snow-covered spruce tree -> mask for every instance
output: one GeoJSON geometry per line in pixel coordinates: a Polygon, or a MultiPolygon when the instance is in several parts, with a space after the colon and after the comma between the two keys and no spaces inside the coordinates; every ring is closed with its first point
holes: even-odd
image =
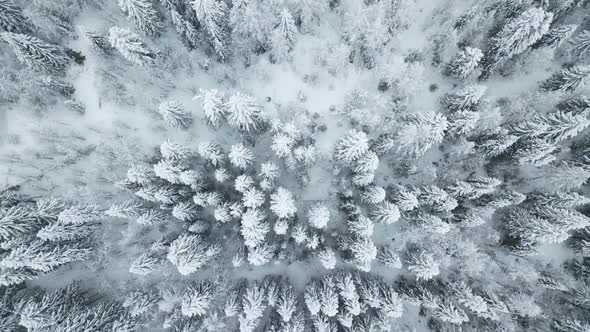
{"type": "Polygon", "coordinates": [[[168,260],[177,267],[178,271],[183,275],[188,275],[198,270],[210,261],[221,251],[220,247],[214,245],[210,245],[204,242],[200,235],[192,234],[183,234],[176,239],[171,243],[167,257],[168,260]]]}
{"type": "Polygon", "coordinates": [[[456,92],[447,94],[443,97],[441,101],[442,105],[452,111],[470,110],[474,110],[477,106],[487,90],[487,87],[482,85],[470,85],[456,92]]]}
{"type": "Polygon", "coordinates": [[[122,11],[126,13],[128,17],[140,30],[146,34],[155,36],[159,34],[160,27],[160,22],[156,11],[153,7],[151,2],[147,0],[118,0],[118,4],[122,11]]]}
{"type": "Polygon", "coordinates": [[[364,155],[369,151],[369,138],[364,132],[355,130],[351,130],[346,136],[342,137],[336,146],[335,152],[335,156],[338,161],[346,165],[349,165],[356,161],[364,155]]]}
{"type": "Polygon", "coordinates": [[[216,89],[200,89],[198,95],[193,98],[193,100],[200,99],[203,113],[209,124],[215,128],[218,128],[221,124],[221,122],[225,119],[227,111],[225,102],[223,94],[216,89]]]}
{"type": "Polygon", "coordinates": [[[254,97],[240,92],[237,92],[228,98],[226,102],[227,114],[227,120],[230,125],[239,130],[247,133],[260,129],[265,121],[261,106],[256,101],[254,97]]]}
{"type": "Polygon", "coordinates": [[[532,48],[537,48],[543,46],[551,48],[556,48],[560,46],[563,42],[570,38],[580,25],[574,24],[568,24],[564,25],[559,25],[554,27],[550,29],[548,33],[543,36],[532,48]]]}
{"type": "Polygon", "coordinates": [[[293,197],[290,191],[283,187],[279,187],[275,193],[270,196],[270,201],[271,205],[270,208],[272,212],[280,218],[290,218],[294,216],[297,211],[293,197]]]}
{"type": "Polygon", "coordinates": [[[26,19],[21,12],[21,8],[18,7],[9,0],[0,0],[0,29],[4,31],[18,33],[24,33],[28,31],[27,23],[26,19]]]}
{"type": "Polygon", "coordinates": [[[486,51],[483,63],[484,69],[482,76],[484,78],[488,77],[497,66],[516,55],[523,53],[527,48],[536,42],[549,31],[550,25],[553,19],[553,14],[546,12],[540,8],[532,7],[506,23],[496,35],[492,38],[486,51]]]}
{"type": "Polygon", "coordinates": [[[552,75],[551,77],[541,84],[541,89],[545,91],[558,91],[573,92],[583,87],[590,74],[590,66],[586,65],[576,65],[566,68],[564,68],[559,72],[552,75]]]}
{"type": "Polygon", "coordinates": [[[212,0],[191,0],[190,3],[196,14],[196,17],[198,21],[207,33],[214,50],[218,57],[222,60],[226,58],[228,53],[227,46],[227,6],[224,1],[212,0]]]}
{"type": "Polygon", "coordinates": [[[453,57],[445,69],[445,74],[453,77],[459,79],[464,79],[468,77],[475,71],[483,57],[482,51],[478,48],[466,47],[466,48],[453,57]]]}
{"type": "Polygon", "coordinates": [[[590,30],[584,30],[578,34],[573,38],[572,43],[571,52],[575,58],[581,58],[587,55],[590,51],[590,30]]]}
{"type": "Polygon", "coordinates": [[[144,43],[139,35],[127,29],[114,26],[109,29],[109,36],[108,38],[111,45],[126,59],[134,64],[144,66],[149,65],[153,65],[157,56],[157,53],[148,48],[148,46],[144,43]]]}
{"type": "Polygon", "coordinates": [[[187,129],[191,126],[192,122],[192,118],[190,112],[187,111],[180,101],[168,101],[162,102],[159,106],[158,111],[168,126],[175,128],[187,129]]]}
{"type": "Polygon", "coordinates": [[[254,159],[254,155],[249,148],[246,148],[243,144],[239,143],[238,144],[232,145],[230,151],[228,155],[231,164],[240,169],[245,169],[252,163],[254,159]]]}
{"type": "Polygon", "coordinates": [[[445,131],[449,125],[446,117],[439,113],[429,112],[429,113],[412,116],[405,122],[396,135],[397,151],[407,156],[414,157],[419,157],[425,154],[433,145],[438,144],[443,140],[445,131]]]}
{"type": "Polygon", "coordinates": [[[9,32],[0,32],[0,40],[8,44],[14,52],[19,61],[30,67],[38,70],[52,72],[64,70],[69,63],[69,59],[62,48],[56,45],[47,43],[35,37],[24,34],[9,32]]]}

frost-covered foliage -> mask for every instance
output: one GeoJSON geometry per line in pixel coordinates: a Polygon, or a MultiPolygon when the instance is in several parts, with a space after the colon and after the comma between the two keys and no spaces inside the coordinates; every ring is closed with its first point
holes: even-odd
{"type": "Polygon", "coordinates": [[[590,228],[588,182],[590,175],[590,117],[588,1],[494,0],[431,1],[369,0],[113,0],[0,0],[0,331],[209,331],[331,332],[438,331],[588,331],[589,325],[590,228]]]}

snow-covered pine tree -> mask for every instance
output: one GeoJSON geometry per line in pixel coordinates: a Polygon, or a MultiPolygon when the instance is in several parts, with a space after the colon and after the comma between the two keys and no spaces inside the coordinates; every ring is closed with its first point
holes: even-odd
{"type": "Polygon", "coordinates": [[[427,205],[437,212],[446,212],[454,210],[458,206],[458,202],[446,192],[439,187],[432,185],[422,187],[419,197],[421,204],[427,205]]]}
{"type": "Polygon", "coordinates": [[[481,78],[487,78],[498,65],[514,56],[522,53],[530,46],[536,42],[549,31],[550,25],[553,19],[553,14],[547,12],[540,8],[532,7],[506,23],[497,34],[493,37],[485,54],[484,63],[484,71],[481,78]]]}
{"type": "Polygon", "coordinates": [[[560,46],[563,42],[571,37],[575,31],[580,26],[577,24],[567,24],[556,26],[550,29],[548,33],[543,36],[532,48],[537,48],[543,46],[551,48],[556,48],[560,46]]]}
{"type": "Polygon", "coordinates": [[[97,229],[98,225],[87,223],[82,224],[55,222],[44,227],[38,231],[36,236],[44,241],[55,242],[81,240],[87,238],[97,229]]]}
{"type": "Polygon", "coordinates": [[[187,111],[180,101],[165,101],[160,104],[158,109],[158,113],[162,116],[167,125],[174,128],[187,129],[191,126],[192,122],[192,118],[190,112],[187,111]]]}
{"type": "Polygon", "coordinates": [[[399,209],[397,205],[389,201],[384,201],[379,204],[375,206],[371,213],[371,217],[378,222],[389,225],[397,222],[400,217],[400,213],[399,209]]]}
{"type": "Polygon", "coordinates": [[[367,272],[371,271],[371,264],[375,259],[377,255],[377,249],[370,237],[360,236],[352,239],[348,247],[352,254],[355,267],[362,271],[367,272]]]}
{"type": "Polygon", "coordinates": [[[69,63],[69,59],[62,48],[56,45],[47,43],[35,37],[24,34],[9,32],[0,32],[0,40],[6,43],[11,47],[19,61],[32,68],[39,70],[51,72],[60,71],[64,70],[69,63]]]}
{"type": "Polygon", "coordinates": [[[445,69],[445,74],[453,77],[459,79],[464,79],[470,76],[476,69],[483,57],[482,51],[478,48],[466,47],[466,48],[453,57],[445,69]]]}
{"type": "Polygon", "coordinates": [[[276,192],[271,195],[270,200],[271,205],[270,208],[279,218],[290,218],[294,216],[297,210],[293,196],[290,191],[283,187],[279,187],[276,192]]]}
{"type": "Polygon", "coordinates": [[[179,6],[172,0],[160,0],[161,5],[166,11],[167,15],[174,26],[176,31],[179,36],[181,40],[189,49],[193,49],[197,47],[199,41],[198,30],[196,26],[191,21],[184,18],[179,11],[179,6]]]}
{"type": "Polygon", "coordinates": [[[469,321],[469,319],[467,315],[461,308],[457,307],[454,303],[449,300],[445,299],[434,299],[433,301],[429,301],[423,305],[432,311],[432,316],[442,321],[457,325],[460,325],[469,321]]]}
{"type": "Polygon", "coordinates": [[[377,259],[380,263],[390,268],[397,269],[401,269],[402,265],[401,259],[398,254],[394,251],[392,247],[388,245],[380,247],[378,252],[377,259]]]}
{"type": "Polygon", "coordinates": [[[326,247],[318,253],[318,257],[323,267],[329,270],[330,270],[334,269],[338,261],[338,260],[335,253],[331,248],[327,247],[326,247]]]}
{"type": "Polygon", "coordinates": [[[147,313],[153,309],[160,300],[158,294],[152,291],[137,290],[133,291],[126,295],[125,299],[122,305],[127,309],[132,317],[140,316],[147,313]]]}
{"type": "Polygon", "coordinates": [[[570,192],[558,191],[560,192],[551,193],[539,192],[530,194],[528,197],[531,201],[540,206],[548,206],[560,209],[566,209],[575,208],[583,205],[590,204],[590,198],[579,194],[575,192],[570,192]]]}
{"type": "Polygon", "coordinates": [[[317,1],[311,0],[297,0],[295,12],[301,22],[301,26],[302,30],[309,33],[315,24],[319,23],[321,16],[329,10],[329,5],[328,1],[321,0],[317,1]]]}
{"type": "Polygon", "coordinates": [[[297,30],[294,20],[290,12],[287,8],[283,8],[279,14],[278,20],[278,24],[272,34],[271,40],[272,46],[272,57],[275,61],[280,62],[287,58],[289,51],[294,47],[295,41],[295,34],[297,30]]]}
{"type": "Polygon", "coordinates": [[[239,144],[232,145],[230,151],[228,155],[230,162],[236,167],[242,169],[247,169],[248,165],[252,163],[254,159],[254,155],[251,150],[247,148],[242,144],[238,143],[239,144]]]}
{"type": "Polygon", "coordinates": [[[95,221],[100,215],[100,213],[97,205],[91,204],[78,204],[62,210],[58,213],[57,220],[60,222],[68,224],[86,224],[95,221]]]}
{"type": "Polygon", "coordinates": [[[91,248],[78,244],[67,243],[53,244],[39,240],[28,243],[22,244],[12,249],[9,254],[0,261],[0,267],[9,268],[29,268],[40,271],[47,272],[51,271],[62,265],[76,261],[83,261],[89,258],[92,251],[91,248]]]}
{"type": "Polygon", "coordinates": [[[290,322],[297,308],[298,302],[294,291],[291,285],[287,284],[282,284],[277,303],[277,311],[281,317],[283,322],[290,322]]]}
{"type": "Polygon", "coordinates": [[[227,6],[224,1],[212,0],[191,0],[190,3],[196,14],[196,18],[207,33],[209,35],[210,41],[218,57],[222,60],[226,58],[228,53],[227,46],[227,6]]]}
{"type": "Polygon", "coordinates": [[[21,12],[21,8],[18,7],[9,0],[0,0],[0,29],[8,32],[21,33],[25,33],[29,30],[26,19],[21,12]]]}
{"type": "Polygon", "coordinates": [[[566,240],[569,236],[566,229],[547,220],[537,217],[528,211],[521,208],[516,208],[504,217],[505,227],[512,238],[517,239],[526,244],[531,243],[560,243],[566,240]]]}
{"type": "Polygon", "coordinates": [[[347,135],[341,138],[336,147],[335,154],[336,159],[340,162],[346,165],[350,165],[351,164],[359,159],[369,151],[369,138],[364,132],[355,130],[351,130],[347,135]]]}
{"type": "Polygon", "coordinates": [[[223,149],[220,145],[212,141],[208,141],[199,143],[198,148],[198,152],[201,157],[209,161],[213,166],[217,166],[223,163],[225,156],[223,149]]]}
{"type": "Polygon", "coordinates": [[[545,190],[550,191],[569,190],[576,189],[583,185],[590,177],[590,169],[587,165],[571,163],[573,162],[562,161],[561,163],[548,165],[542,172],[542,173],[538,179],[543,179],[545,186],[545,190]]]}
{"type": "Polygon", "coordinates": [[[379,158],[376,153],[372,151],[368,151],[355,162],[354,171],[357,173],[372,173],[378,168],[379,162],[379,158]]]}
{"type": "Polygon", "coordinates": [[[209,281],[201,281],[197,283],[189,286],[182,296],[180,305],[180,309],[183,316],[192,317],[206,315],[212,304],[211,302],[216,288],[209,281]]]}
{"type": "Polygon", "coordinates": [[[360,194],[360,197],[363,202],[366,203],[375,205],[380,203],[385,200],[386,192],[384,188],[380,186],[374,185],[369,185],[371,186],[364,187],[360,194]]]}
{"type": "Polygon", "coordinates": [[[320,312],[322,306],[320,296],[320,287],[317,281],[313,281],[307,285],[305,291],[304,296],[304,300],[307,308],[311,315],[312,316],[317,316],[320,312]]]}
{"type": "Polygon", "coordinates": [[[564,68],[559,72],[552,75],[551,77],[541,84],[541,89],[545,91],[558,91],[573,92],[583,87],[590,74],[590,66],[581,64],[564,68]]]}
{"type": "Polygon", "coordinates": [[[153,65],[157,56],[157,53],[148,48],[148,46],[144,43],[139,35],[127,29],[114,26],[109,29],[109,36],[108,38],[111,45],[120,52],[123,57],[134,64],[144,66],[149,65],[153,65]]]}
{"type": "Polygon", "coordinates": [[[212,259],[220,252],[221,248],[217,246],[213,246],[209,245],[202,240],[201,236],[194,234],[183,234],[177,238],[171,243],[167,258],[170,262],[176,266],[179,272],[183,275],[188,275],[200,269],[212,259]]]}
{"type": "Polygon", "coordinates": [[[421,251],[421,252],[409,254],[406,261],[406,265],[408,270],[416,275],[417,279],[429,280],[436,276],[440,274],[439,264],[435,261],[433,256],[427,252],[421,251]]]}
{"type": "Polygon", "coordinates": [[[160,153],[164,159],[170,160],[178,163],[182,164],[193,156],[193,152],[188,148],[181,145],[173,142],[169,140],[165,140],[160,146],[160,153]]]}
{"type": "Polygon", "coordinates": [[[255,209],[248,209],[242,214],[241,221],[241,227],[240,231],[245,241],[246,246],[253,248],[259,246],[264,242],[266,234],[269,232],[269,226],[266,220],[266,215],[262,211],[255,209]]]}
{"type": "Polygon", "coordinates": [[[0,209],[0,241],[6,241],[26,236],[38,230],[42,225],[36,218],[36,212],[32,209],[24,205],[15,205],[7,209],[0,209]]]}
{"type": "Polygon", "coordinates": [[[86,27],[82,26],[78,26],[80,31],[85,38],[90,44],[94,51],[98,53],[103,55],[107,55],[111,54],[114,50],[106,36],[98,32],[91,30],[86,27]]]}
{"type": "Polygon", "coordinates": [[[373,234],[374,228],[374,224],[372,220],[362,215],[357,217],[349,219],[347,222],[348,230],[352,233],[357,235],[361,237],[369,237],[373,234]]]}
{"type": "Polygon", "coordinates": [[[210,125],[217,129],[220,126],[222,121],[225,119],[227,111],[226,106],[224,99],[224,95],[216,89],[200,89],[198,95],[193,98],[193,100],[200,99],[201,101],[201,106],[205,117],[210,125]]]}
{"type": "Polygon", "coordinates": [[[259,129],[262,127],[264,120],[264,115],[260,106],[252,96],[239,92],[229,97],[226,102],[227,114],[228,112],[227,119],[228,123],[233,127],[241,131],[248,132],[254,131],[259,129]]]}
{"type": "Polygon", "coordinates": [[[296,141],[290,136],[284,133],[280,132],[273,136],[271,148],[276,155],[281,158],[286,158],[290,156],[292,152],[292,148],[296,141]]]}
{"type": "Polygon", "coordinates": [[[130,266],[129,271],[130,273],[142,276],[145,276],[155,271],[164,261],[160,254],[152,250],[151,250],[142,254],[134,260],[130,266]]]}
{"type": "Polygon", "coordinates": [[[443,140],[445,132],[448,126],[447,118],[443,115],[439,113],[430,112],[425,114],[420,114],[410,117],[398,132],[396,137],[397,151],[407,156],[415,157],[419,157],[425,154],[433,145],[438,144],[443,140]]]}
{"type": "Polygon", "coordinates": [[[327,276],[322,279],[319,294],[321,306],[321,312],[328,317],[334,317],[338,314],[339,303],[338,294],[336,290],[335,282],[332,276],[327,276]]]}
{"type": "Polygon", "coordinates": [[[274,253],[276,248],[272,245],[271,245],[266,242],[262,244],[253,248],[248,248],[248,262],[255,266],[259,266],[263,265],[268,264],[275,255],[274,253]]]}
{"type": "Polygon", "coordinates": [[[309,224],[313,227],[320,229],[325,228],[328,223],[330,219],[330,212],[328,208],[325,203],[320,202],[312,205],[307,212],[307,216],[309,224]]]}
{"type": "Polygon", "coordinates": [[[571,43],[572,44],[571,51],[572,55],[576,58],[582,58],[586,56],[590,51],[590,30],[584,30],[578,34],[574,37],[571,43]]]}
{"type": "Polygon", "coordinates": [[[143,32],[148,35],[157,36],[161,27],[161,24],[156,11],[149,0],[118,0],[118,4],[122,11],[126,13],[129,19],[143,32]]]}
{"type": "Polygon", "coordinates": [[[441,103],[447,108],[452,111],[470,110],[474,110],[477,106],[487,90],[487,87],[482,85],[470,85],[456,92],[447,94],[442,98],[441,103]]]}

